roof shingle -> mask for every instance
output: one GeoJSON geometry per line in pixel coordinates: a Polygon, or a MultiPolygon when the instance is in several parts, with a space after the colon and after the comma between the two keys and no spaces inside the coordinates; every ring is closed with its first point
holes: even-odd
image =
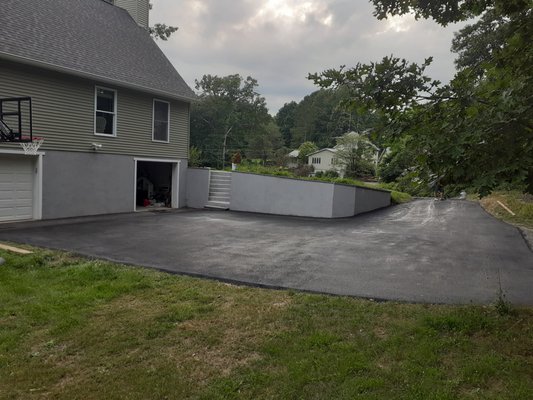
{"type": "Polygon", "coordinates": [[[190,100],[194,99],[195,95],[157,45],[146,30],[137,25],[127,11],[100,0],[2,0],[0,18],[0,57],[25,61],[79,75],[84,75],[147,91],[160,93],[175,98],[190,100]]]}

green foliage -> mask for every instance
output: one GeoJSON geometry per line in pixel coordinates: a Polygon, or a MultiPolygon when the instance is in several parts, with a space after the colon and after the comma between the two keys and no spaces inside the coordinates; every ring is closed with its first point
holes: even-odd
{"type": "Polygon", "coordinates": [[[376,112],[388,121],[382,124],[382,137],[394,148],[398,141],[405,140],[403,149],[399,145],[389,161],[396,164],[381,170],[385,178],[414,182],[411,175],[423,184],[427,184],[432,176],[439,176],[444,184],[457,188],[470,186],[483,196],[504,183],[516,188],[526,186],[528,191],[533,193],[533,103],[530,96],[533,91],[533,50],[529,40],[533,35],[533,14],[530,7],[530,2],[519,0],[505,2],[501,0],[465,2],[450,0],[446,1],[374,0],[377,16],[382,19],[388,14],[399,15],[414,11],[419,17],[431,17],[442,24],[465,19],[474,15],[483,15],[477,23],[462,30],[454,40],[454,49],[460,52],[457,65],[461,68],[449,85],[444,85],[426,76],[425,69],[432,62],[430,57],[421,66],[393,57],[386,57],[379,63],[357,64],[355,68],[330,70],[308,76],[323,88],[347,87],[350,92],[350,101],[343,103],[348,110],[361,109],[376,112]]]}
{"type": "Polygon", "coordinates": [[[375,164],[373,163],[373,159],[376,154],[376,151],[367,136],[355,133],[349,133],[338,138],[335,157],[338,163],[344,167],[345,175],[352,178],[370,176],[375,176],[375,164]]]}
{"type": "Polygon", "coordinates": [[[333,147],[337,138],[352,130],[361,131],[376,126],[378,117],[370,113],[360,113],[355,110],[347,110],[341,106],[343,101],[349,100],[349,92],[343,88],[332,90],[321,89],[306,96],[298,103],[293,102],[285,104],[276,115],[276,120],[279,125],[287,146],[298,147],[302,142],[311,141],[316,143],[319,148],[333,147]]]}
{"type": "Polygon", "coordinates": [[[160,39],[164,41],[167,41],[170,36],[180,28],[172,26],[168,26],[165,24],[158,23],[153,26],[154,27],[149,27],[148,30],[151,36],[156,40],[160,39]]]}
{"type": "Polygon", "coordinates": [[[301,164],[307,164],[308,162],[308,158],[309,154],[311,154],[319,150],[317,146],[312,142],[307,141],[301,144],[299,148],[298,147],[299,152],[298,159],[301,164]]]}
{"type": "Polygon", "coordinates": [[[292,143],[292,130],[295,125],[295,114],[298,104],[294,101],[284,104],[284,106],[280,108],[275,118],[275,122],[279,128],[285,147],[290,147],[292,143]]]}
{"type": "Polygon", "coordinates": [[[314,176],[317,178],[337,178],[339,177],[339,173],[335,170],[330,170],[326,171],[317,171],[314,176]]]}
{"type": "Polygon", "coordinates": [[[457,0],[373,0],[375,11],[374,15],[379,19],[384,19],[391,15],[415,14],[416,18],[431,18],[440,24],[445,25],[456,22],[463,21],[482,14],[486,10],[494,9],[504,16],[508,16],[531,7],[531,2],[528,0],[473,0],[469,1],[457,0]]]}
{"type": "MultiPolygon", "coordinates": [[[[157,23],[152,27],[148,27],[148,31],[152,38],[156,40],[160,39],[166,42],[170,36],[179,29],[173,26],[168,26],[165,24],[157,23]]],[[[149,9],[151,10],[153,6],[152,3],[149,3],[149,9]]]]}
{"type": "Polygon", "coordinates": [[[256,80],[250,77],[244,78],[236,74],[223,77],[204,75],[200,81],[196,80],[196,88],[199,92],[200,101],[193,103],[191,110],[191,144],[201,150],[204,156],[205,163],[209,166],[221,168],[223,164],[227,162],[227,157],[239,149],[248,149],[251,140],[257,132],[262,130],[271,120],[266,107],[265,99],[256,92],[258,84],[256,80]]]}
{"type": "Polygon", "coordinates": [[[201,163],[202,153],[200,149],[194,146],[190,147],[189,152],[188,165],[192,167],[197,167],[201,166],[201,163]]]}
{"type": "Polygon", "coordinates": [[[408,202],[412,200],[412,196],[409,194],[404,192],[400,192],[392,189],[391,194],[391,200],[393,204],[400,204],[408,202]]]}
{"type": "Polygon", "coordinates": [[[247,152],[246,153],[248,157],[261,159],[264,165],[277,154],[275,153],[282,148],[283,142],[279,128],[273,120],[270,120],[269,122],[256,128],[249,136],[247,152]]]}

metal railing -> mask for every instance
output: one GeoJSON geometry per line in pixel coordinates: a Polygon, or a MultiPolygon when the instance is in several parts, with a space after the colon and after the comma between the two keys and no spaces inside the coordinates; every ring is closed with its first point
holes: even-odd
{"type": "Polygon", "coordinates": [[[32,103],[31,97],[15,97],[11,98],[0,98],[0,141],[17,142],[33,142],[32,103]],[[28,108],[28,114],[26,117],[23,111],[23,104],[28,108]],[[10,118],[9,125],[6,121],[6,117],[10,118]],[[11,119],[15,119],[15,123],[12,123],[11,119]]]}

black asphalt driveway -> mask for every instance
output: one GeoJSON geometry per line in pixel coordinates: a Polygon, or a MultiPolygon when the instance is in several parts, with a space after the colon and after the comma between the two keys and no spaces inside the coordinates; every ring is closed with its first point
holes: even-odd
{"type": "Polygon", "coordinates": [[[460,303],[488,303],[497,300],[500,286],[511,303],[533,305],[533,254],[517,229],[491,217],[477,204],[464,201],[449,201],[419,200],[410,203],[347,219],[323,220],[204,210],[190,210],[166,213],[142,213],[61,221],[43,222],[0,227],[0,240],[67,250],[85,255],[176,272],[252,284],[372,298],[419,302],[460,303]]]}

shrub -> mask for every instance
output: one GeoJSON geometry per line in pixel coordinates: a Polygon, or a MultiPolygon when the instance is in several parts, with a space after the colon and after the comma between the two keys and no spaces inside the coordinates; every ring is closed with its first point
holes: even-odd
{"type": "Polygon", "coordinates": [[[293,174],[298,177],[306,177],[312,174],[314,170],[313,166],[305,164],[297,167],[292,170],[293,174]]]}
{"type": "Polygon", "coordinates": [[[324,173],[324,177],[333,178],[338,178],[339,176],[338,172],[334,170],[329,170],[324,173]]]}
{"type": "Polygon", "coordinates": [[[233,154],[232,159],[232,163],[235,164],[240,164],[242,159],[242,157],[240,151],[237,151],[237,152],[233,154]]]}

